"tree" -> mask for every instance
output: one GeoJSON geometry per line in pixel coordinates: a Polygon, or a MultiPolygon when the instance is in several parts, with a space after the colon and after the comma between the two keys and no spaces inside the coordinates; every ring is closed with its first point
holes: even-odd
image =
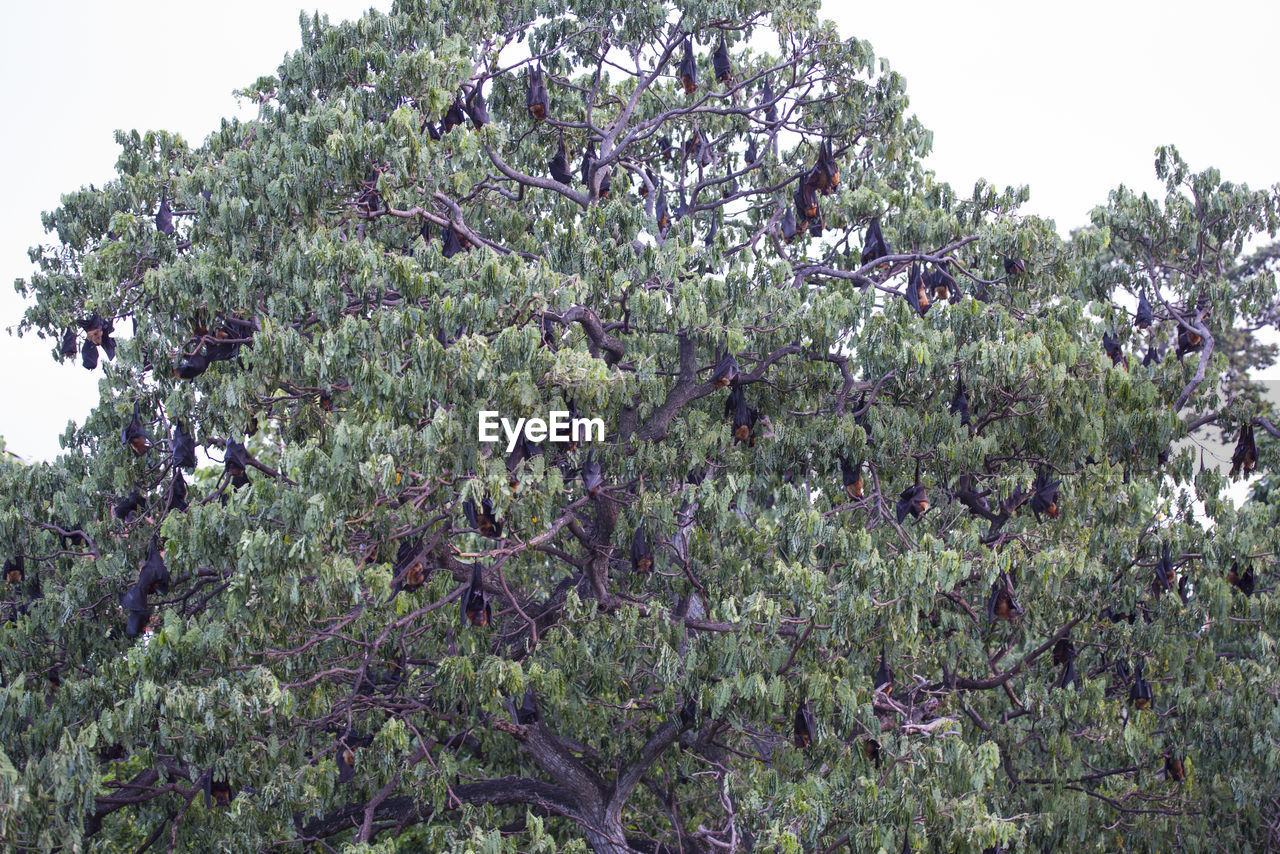
{"type": "Polygon", "coordinates": [[[1280,190],[1253,191],[1189,169],[1171,147],[1156,153],[1164,200],[1118,190],[1070,240],[1016,209],[1026,192],[980,185],[966,198],[920,166],[931,137],[907,111],[903,81],[860,40],[841,40],[808,3],[499,5],[407,0],[350,24],[302,17],[302,47],[242,93],[261,104],[257,121],[226,121],[197,148],[167,132],[123,133],[117,180],[69,194],[45,222],[58,241],[40,249],[23,328],[61,341],[119,334],[118,353],[101,362],[103,398],[55,464],[0,466],[0,552],[26,568],[6,585],[0,704],[0,837],[12,849],[533,851],[1280,850],[1276,561],[1278,504],[1264,495],[1238,509],[1221,497],[1227,481],[1180,442],[1206,430],[1256,428],[1262,469],[1270,467],[1275,415],[1240,377],[1261,358],[1248,335],[1277,319],[1271,262],[1244,250],[1280,224],[1280,190]],[[523,419],[562,410],[605,420],[604,441],[480,443],[481,412],[523,419]],[[182,500],[179,427],[223,463],[197,469],[182,500]],[[1153,316],[1143,331],[1129,314],[1140,294],[1153,316]],[[1157,364],[1142,364],[1148,343],[1170,348],[1157,364]]]}

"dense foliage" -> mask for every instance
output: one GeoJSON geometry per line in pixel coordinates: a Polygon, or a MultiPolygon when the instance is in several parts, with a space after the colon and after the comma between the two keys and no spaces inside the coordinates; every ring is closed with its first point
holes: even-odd
{"type": "Polygon", "coordinates": [[[261,105],[255,122],[224,121],[198,148],[167,132],[123,133],[116,180],[69,194],[45,222],[57,241],[37,251],[24,327],[55,340],[55,357],[102,372],[101,401],[52,465],[0,460],[0,557],[7,561],[0,646],[0,841],[15,850],[715,851],[1280,850],[1277,502],[1264,491],[1238,508],[1224,497],[1232,478],[1199,462],[1192,439],[1225,430],[1242,476],[1273,466],[1274,415],[1247,374],[1273,358],[1252,333],[1278,322],[1274,250],[1245,254],[1280,225],[1280,190],[1252,191],[1158,151],[1163,200],[1118,189],[1071,240],[1016,210],[1026,191],[980,186],[963,196],[920,166],[931,136],[909,113],[902,82],[863,40],[841,40],[811,2],[523,3],[399,0],[392,11],[339,25],[304,17],[302,47],[242,93],[261,105]],[[480,412],[525,419],[565,409],[606,422],[603,442],[480,443],[480,412]]]}

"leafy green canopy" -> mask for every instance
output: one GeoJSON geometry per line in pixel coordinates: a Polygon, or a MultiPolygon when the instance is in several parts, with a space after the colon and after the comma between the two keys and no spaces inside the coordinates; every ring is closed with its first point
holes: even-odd
{"type": "Polygon", "coordinates": [[[1170,444],[1209,430],[1256,427],[1266,470],[1273,416],[1243,372],[1268,360],[1251,332],[1275,321],[1274,253],[1243,259],[1246,243],[1280,224],[1278,197],[1190,171],[1171,148],[1157,154],[1163,201],[1118,190],[1070,242],[1016,209],[1026,192],[980,186],[963,198],[920,166],[931,137],[907,112],[903,81],[863,43],[815,20],[815,3],[404,2],[342,26],[304,17],[302,47],[243,93],[261,104],[256,122],[226,121],[198,148],[167,132],[123,133],[116,181],[70,194],[46,220],[58,243],[38,250],[24,327],[69,343],[64,361],[109,325],[119,348],[102,361],[102,401],[53,465],[0,465],[0,548],[7,570],[0,661],[0,840],[15,850],[743,851],[1258,850],[1277,844],[1280,714],[1277,703],[1276,501],[1225,502],[1226,478],[1170,444]],[[538,418],[567,408],[606,421],[604,442],[506,446],[477,441],[478,413],[538,418]],[[198,469],[183,502],[172,463],[180,425],[226,466],[198,469]],[[1152,311],[1148,329],[1132,325],[1139,294],[1152,311]],[[581,473],[598,463],[603,486],[586,492],[581,473]]]}

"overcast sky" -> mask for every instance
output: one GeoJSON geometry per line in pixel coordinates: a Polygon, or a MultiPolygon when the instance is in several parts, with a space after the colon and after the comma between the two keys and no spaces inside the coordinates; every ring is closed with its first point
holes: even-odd
{"type": "MultiPolygon", "coordinates": [[[[998,186],[1026,183],[1032,190],[1026,211],[1053,218],[1062,234],[1087,222],[1088,214],[1118,183],[1155,192],[1154,148],[1175,143],[1194,170],[1216,165],[1226,179],[1259,187],[1280,181],[1280,112],[1275,109],[1274,39],[1280,31],[1280,3],[1228,0],[1212,3],[1079,0],[1072,4],[925,0],[902,3],[827,2],[823,14],[837,19],[842,35],[864,38],[907,79],[912,109],[934,133],[934,153],[926,163],[962,192],[981,176],[998,186]]],[[[39,214],[57,206],[61,192],[111,180],[118,151],[113,130],[168,128],[196,144],[238,107],[230,92],[270,73],[299,42],[297,0],[225,0],[217,4],[115,0],[105,2],[8,3],[0,32],[0,114],[10,118],[0,140],[0,163],[5,164],[8,203],[0,208],[0,393],[0,437],[25,460],[52,459],[68,420],[81,421],[97,399],[100,372],[54,363],[49,340],[8,335],[24,309],[10,283],[31,273],[26,248],[45,241],[39,214]]],[[[335,20],[354,17],[371,6],[387,10],[391,0],[312,0],[307,10],[318,8],[335,20]]]]}

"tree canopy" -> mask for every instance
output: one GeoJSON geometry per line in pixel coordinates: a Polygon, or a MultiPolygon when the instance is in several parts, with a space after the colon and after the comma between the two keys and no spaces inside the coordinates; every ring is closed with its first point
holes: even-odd
{"type": "Polygon", "coordinates": [[[5,570],[0,652],[0,841],[12,850],[784,852],[1280,850],[1280,665],[1276,657],[1278,502],[1263,488],[1239,508],[1225,496],[1234,479],[1273,470],[1275,414],[1248,373],[1275,358],[1253,335],[1278,323],[1273,239],[1280,222],[1280,187],[1257,192],[1157,150],[1163,199],[1118,188],[1069,239],[1018,209],[1026,188],[955,190],[920,164],[932,137],[909,111],[903,81],[863,40],[842,39],[811,3],[517,3],[403,0],[342,25],[303,15],[301,48],[240,93],[260,105],[255,121],[226,120],[198,146],[165,131],[123,132],[116,179],[67,194],[44,223],[57,240],[34,251],[22,329],[51,338],[55,358],[101,372],[101,400],[54,463],[28,465],[0,456],[0,553],[5,570]],[[542,419],[559,410],[605,422],[604,439],[480,442],[479,414],[542,419]],[[1216,430],[1235,444],[1232,474],[1202,464],[1193,441],[1216,430]]]}

